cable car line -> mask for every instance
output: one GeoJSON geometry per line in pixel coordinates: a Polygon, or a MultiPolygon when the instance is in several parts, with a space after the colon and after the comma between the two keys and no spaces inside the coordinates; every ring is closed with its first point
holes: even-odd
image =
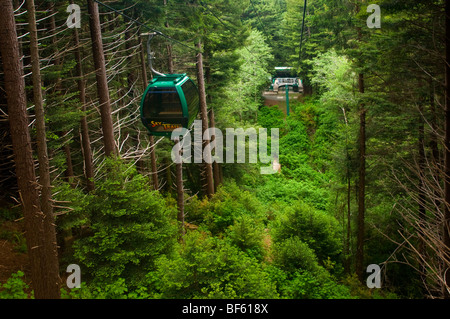
{"type": "Polygon", "coordinates": [[[231,31],[229,27],[229,26],[226,25],[214,12],[209,9],[203,1],[199,1],[200,5],[204,8],[212,15],[226,28],[230,31],[231,31]]]}
{"type": "Polygon", "coordinates": [[[151,33],[143,34],[149,36],[147,44],[148,56],[148,61],[151,71],[155,75],[148,85],[142,97],[140,105],[140,115],[142,123],[147,129],[150,135],[155,136],[171,136],[174,130],[180,128],[190,129],[194,121],[198,114],[200,106],[199,92],[193,81],[185,74],[166,74],[158,72],[153,68],[152,61],[154,55],[151,51],[151,42],[157,34],[173,42],[181,45],[200,54],[201,50],[189,46],[164,34],[160,31],[153,29],[125,14],[98,0],[93,0],[97,3],[128,19],[138,25],[151,31],[151,33]]]}
{"type": "MultiPolygon", "coordinates": [[[[212,15],[229,31],[232,33],[234,32],[229,25],[228,25],[224,22],[215,14],[208,8],[207,8],[203,2],[204,1],[200,1],[201,6],[202,6],[212,15]]],[[[248,48],[246,44],[244,42],[243,46],[250,54],[254,59],[255,60],[257,60],[252,51],[248,48]]],[[[242,23],[242,20],[241,21],[242,23]]]]}
{"type": "Polygon", "coordinates": [[[186,44],[175,39],[165,34],[158,30],[150,28],[150,27],[144,24],[133,18],[118,10],[98,0],[94,0],[94,1],[103,6],[119,14],[133,22],[140,26],[144,27],[150,31],[155,33],[173,42],[183,46],[193,51],[199,52],[198,49],[187,45],[186,44]]]}
{"type": "Polygon", "coordinates": [[[264,25],[261,20],[260,17],[259,13],[256,9],[252,0],[250,0],[250,2],[257,16],[259,22],[267,39],[269,39],[269,38],[265,29],[264,25]]]}
{"type": "Polygon", "coordinates": [[[303,40],[304,28],[305,22],[306,10],[307,4],[307,0],[305,0],[304,3],[303,13],[303,17],[301,33],[300,47],[299,54],[299,61],[301,58],[301,52],[303,40]]]}

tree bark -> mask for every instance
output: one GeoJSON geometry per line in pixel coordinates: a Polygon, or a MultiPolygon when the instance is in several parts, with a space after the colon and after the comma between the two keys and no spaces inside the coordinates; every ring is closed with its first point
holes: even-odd
{"type": "MultiPolygon", "coordinates": [[[[176,178],[177,196],[177,200],[178,212],[177,219],[179,223],[180,231],[180,236],[182,241],[184,240],[185,230],[185,225],[184,202],[184,194],[183,175],[182,160],[181,162],[176,164],[176,178]]],[[[174,142],[175,142],[176,146],[177,157],[181,157],[181,150],[180,141],[177,137],[174,142]]]]}
{"type": "MultiPolygon", "coordinates": [[[[366,112],[365,105],[361,103],[360,110],[360,116],[359,149],[359,176],[358,199],[358,209],[357,226],[358,226],[357,235],[356,268],[356,274],[362,283],[364,280],[364,252],[365,230],[365,184],[366,166],[365,162],[366,152],[366,112]]],[[[364,75],[359,73],[359,79],[358,83],[359,89],[359,93],[364,93],[365,88],[364,85],[364,75]]]]}
{"type": "MultiPolygon", "coordinates": [[[[59,271],[55,222],[53,211],[50,171],[47,145],[45,119],[40,68],[40,63],[39,50],[34,0],[27,0],[28,19],[30,35],[30,47],[32,71],[33,92],[35,108],[36,124],[37,146],[39,166],[39,183],[41,186],[41,208],[44,215],[44,234],[46,249],[48,249],[46,256],[54,261],[49,265],[51,269],[47,269],[49,281],[59,278],[59,271]]],[[[59,298],[59,292],[54,295],[59,298]]]]}
{"type": "MultiPolygon", "coordinates": [[[[221,182],[220,177],[220,170],[219,166],[220,164],[215,161],[214,160],[213,167],[214,189],[214,192],[217,192],[217,190],[221,182]]],[[[211,109],[210,114],[210,120],[211,128],[215,128],[215,117],[213,109],[211,109]]],[[[214,142],[215,140],[215,135],[212,135],[211,138],[211,142],[214,142]]]]}
{"type": "MultiPolygon", "coordinates": [[[[157,170],[157,166],[154,137],[150,134],[149,140],[151,148],[151,154],[150,152],[152,179],[153,185],[153,189],[157,191],[159,190],[159,180],[157,170]]],[[[145,57],[144,48],[141,37],[139,37],[140,48],[141,70],[143,82],[143,89],[145,90],[148,84],[148,78],[147,74],[146,61],[145,57]]]]}
{"type": "Polygon", "coordinates": [[[168,68],[169,74],[174,74],[174,67],[173,56],[172,51],[173,53],[172,46],[173,45],[168,44],[167,46],[167,50],[168,58],[167,56],[168,62],[168,68]]]}
{"type": "Polygon", "coordinates": [[[110,99],[107,78],[104,52],[103,48],[98,6],[97,2],[93,0],[87,0],[88,5],[90,29],[92,41],[92,47],[94,63],[96,71],[97,88],[100,106],[101,119],[105,152],[105,156],[112,156],[117,155],[117,149],[115,144],[113,123],[112,119],[110,99]]]}
{"type": "Polygon", "coordinates": [[[450,1],[445,1],[445,11],[446,17],[445,21],[446,37],[445,42],[446,46],[445,73],[445,122],[444,153],[444,204],[443,237],[445,265],[445,271],[444,276],[445,284],[443,288],[445,298],[450,298],[450,221],[450,64],[450,1]]]}
{"type": "Polygon", "coordinates": [[[73,163],[72,160],[70,146],[67,144],[65,144],[64,147],[64,151],[66,158],[66,167],[67,165],[65,172],[66,181],[70,184],[72,188],[75,188],[74,179],[73,163]]]}
{"type": "MultiPolygon", "coordinates": [[[[425,242],[426,235],[424,232],[424,226],[426,222],[426,209],[425,205],[426,201],[425,176],[425,170],[426,166],[424,137],[425,131],[425,125],[423,116],[423,107],[420,103],[419,108],[419,113],[418,152],[418,165],[419,187],[418,197],[419,227],[419,236],[418,251],[421,257],[419,257],[419,269],[422,283],[426,284],[426,264],[423,258],[426,258],[426,240],[425,242]]],[[[424,294],[426,294],[426,287],[423,288],[424,294]]]]}
{"type": "MultiPolygon", "coordinates": [[[[438,128],[436,112],[435,94],[435,90],[433,81],[431,78],[429,81],[430,90],[429,93],[429,103],[431,116],[430,121],[431,125],[431,129],[429,146],[431,150],[431,159],[432,173],[437,184],[441,179],[440,172],[441,162],[438,145],[439,137],[437,132],[438,128]]],[[[435,189],[434,194],[435,198],[434,203],[435,211],[435,215],[438,219],[438,213],[441,202],[439,193],[438,189],[435,189]]]]}
{"type": "MultiPolygon", "coordinates": [[[[208,114],[206,98],[206,93],[204,77],[203,66],[203,54],[201,53],[202,47],[201,41],[199,41],[197,45],[199,52],[197,56],[197,71],[198,85],[200,101],[200,108],[202,123],[202,136],[204,136],[208,128],[208,114]]],[[[206,193],[209,198],[214,194],[214,188],[213,173],[211,161],[208,160],[204,162],[204,166],[206,177],[206,193]]],[[[209,139],[207,135],[203,143],[203,149],[204,149],[209,139]]]]}
{"type": "MultiPolygon", "coordinates": [[[[2,57],[8,106],[8,112],[13,149],[16,166],[16,171],[21,201],[23,208],[28,252],[31,269],[32,285],[36,299],[60,299],[59,282],[60,284],[55,231],[52,215],[47,216],[41,210],[41,206],[34,168],[34,163],[32,154],[31,139],[28,127],[28,118],[26,107],[25,85],[17,35],[12,2],[4,0],[0,2],[0,52],[2,57]]],[[[34,5],[33,1],[28,2],[29,8],[28,14],[34,17],[34,5]]],[[[30,23],[32,36],[36,40],[35,23],[30,23]]]]}

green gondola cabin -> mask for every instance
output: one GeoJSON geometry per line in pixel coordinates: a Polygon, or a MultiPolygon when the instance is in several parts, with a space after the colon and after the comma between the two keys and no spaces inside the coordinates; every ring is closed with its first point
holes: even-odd
{"type": "Polygon", "coordinates": [[[156,76],[150,83],[144,93],[141,103],[140,109],[142,122],[152,136],[170,136],[173,130],[182,127],[189,128],[197,116],[199,109],[199,92],[193,81],[185,74],[170,74],[163,76],[156,76]]]}

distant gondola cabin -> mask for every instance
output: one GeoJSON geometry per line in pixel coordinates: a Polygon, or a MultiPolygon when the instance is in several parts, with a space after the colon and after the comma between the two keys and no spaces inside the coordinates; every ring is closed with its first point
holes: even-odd
{"type": "Polygon", "coordinates": [[[189,128],[197,116],[199,109],[199,92],[193,81],[185,74],[172,74],[164,76],[158,76],[153,79],[148,86],[141,101],[141,118],[144,125],[152,135],[159,136],[170,136],[173,130],[182,127],[189,128]]]}

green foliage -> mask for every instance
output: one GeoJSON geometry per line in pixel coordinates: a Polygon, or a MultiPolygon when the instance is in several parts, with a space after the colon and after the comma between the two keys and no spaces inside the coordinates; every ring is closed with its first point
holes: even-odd
{"type": "Polygon", "coordinates": [[[367,288],[367,286],[362,284],[357,277],[356,274],[352,274],[343,279],[343,283],[347,286],[353,296],[355,296],[360,299],[399,299],[398,295],[387,289],[371,289],[367,288]]]}
{"type": "Polygon", "coordinates": [[[150,191],[143,176],[138,174],[133,166],[123,164],[119,161],[107,159],[103,168],[104,178],[97,182],[93,198],[86,209],[89,216],[91,235],[76,241],[74,257],[83,265],[93,282],[100,284],[114,283],[120,278],[125,278],[128,287],[136,287],[143,276],[153,268],[155,259],[161,254],[169,252],[175,240],[176,223],[174,211],[157,192],[150,191]]]}
{"type": "Polygon", "coordinates": [[[126,284],[126,280],[123,278],[117,278],[116,280],[110,283],[106,283],[101,285],[97,285],[82,283],[80,288],[73,289],[69,292],[64,294],[65,299],[146,299],[150,296],[145,287],[145,282],[141,282],[139,287],[133,288],[133,290],[130,290],[129,285],[126,284]]]}
{"type": "Polygon", "coordinates": [[[282,241],[275,241],[273,249],[274,253],[274,261],[277,266],[284,270],[288,272],[295,272],[297,269],[301,269],[313,272],[317,272],[319,268],[317,258],[314,252],[306,243],[302,242],[300,238],[296,236],[290,237],[282,241]]]}
{"type": "Polygon", "coordinates": [[[235,53],[238,58],[236,62],[240,67],[236,70],[229,70],[231,72],[228,85],[214,101],[212,106],[217,110],[218,125],[222,127],[245,126],[247,122],[256,122],[256,118],[258,114],[258,109],[261,103],[260,93],[262,88],[266,86],[271,73],[268,73],[269,64],[273,58],[270,48],[261,33],[253,30],[248,37],[244,48],[237,49],[235,53]]]}
{"type": "MultiPolygon", "coordinates": [[[[307,179],[308,176],[314,176],[318,174],[309,168],[299,164],[298,169],[295,171],[306,180],[299,181],[292,179],[287,179],[282,176],[272,176],[266,178],[266,183],[258,188],[258,197],[265,203],[281,202],[293,205],[292,204],[299,200],[303,201],[318,209],[325,209],[327,205],[327,201],[329,194],[326,189],[321,188],[317,185],[317,181],[307,179]]],[[[284,166],[282,161],[282,172],[284,166]]]]}
{"type": "Polygon", "coordinates": [[[67,182],[63,182],[53,188],[53,199],[57,202],[61,203],[55,210],[58,228],[63,231],[69,231],[73,229],[78,229],[89,223],[89,209],[90,203],[93,199],[93,196],[89,194],[85,194],[81,189],[71,187],[67,182]]]}
{"type": "Polygon", "coordinates": [[[226,235],[226,238],[230,240],[231,244],[237,247],[251,257],[253,257],[259,260],[263,259],[265,253],[263,244],[264,234],[264,224],[260,221],[255,219],[251,216],[247,215],[243,215],[235,219],[234,224],[230,226],[226,235]]]}
{"type": "Polygon", "coordinates": [[[356,298],[351,295],[350,289],[343,284],[337,283],[335,279],[331,276],[322,268],[317,269],[313,272],[305,270],[297,270],[293,272],[288,272],[276,266],[271,265],[266,268],[266,272],[268,273],[271,280],[275,283],[281,298],[286,299],[345,299],[356,298]]]}
{"type": "Polygon", "coordinates": [[[353,82],[355,78],[355,74],[352,70],[350,61],[347,57],[340,55],[333,49],[319,55],[312,60],[312,73],[311,82],[317,85],[322,92],[321,97],[322,104],[332,104],[339,107],[345,107],[353,102],[354,104],[353,82]]]}
{"type": "Polygon", "coordinates": [[[18,231],[14,230],[0,230],[0,239],[4,239],[9,241],[14,244],[14,251],[20,253],[25,253],[27,252],[27,248],[26,241],[24,234],[18,231]]]}
{"type": "Polygon", "coordinates": [[[10,205],[5,205],[5,207],[0,207],[0,220],[4,220],[9,221],[17,219],[21,216],[21,212],[19,208],[17,207],[10,207],[10,205]]]}
{"type": "Polygon", "coordinates": [[[220,299],[225,298],[277,298],[274,284],[270,280],[257,260],[248,256],[237,248],[222,240],[208,236],[199,232],[192,232],[185,235],[185,244],[180,246],[172,256],[162,256],[157,262],[157,270],[151,276],[153,280],[153,286],[157,293],[154,297],[161,298],[179,298],[183,299],[206,298],[220,299]]]}
{"type": "MultiPolygon", "coordinates": [[[[393,207],[417,206],[416,177],[429,178],[429,186],[437,183],[433,171],[394,177],[414,191],[404,192],[386,172],[404,173],[405,161],[416,168],[419,135],[424,134],[424,150],[427,156],[442,152],[439,133],[443,126],[440,102],[445,94],[441,59],[445,46],[442,27],[445,16],[441,6],[422,1],[401,1],[383,0],[383,30],[372,30],[365,27],[366,5],[346,0],[310,0],[301,53],[299,46],[304,0],[218,0],[166,1],[164,6],[157,0],[125,0],[111,5],[185,43],[202,43],[209,108],[215,109],[216,127],[259,127],[280,129],[280,173],[262,177],[257,164],[226,164],[222,166],[226,181],[212,198],[189,197],[185,207],[186,221],[197,231],[188,231],[183,243],[176,242],[178,236],[170,154],[172,141],[165,139],[155,148],[165,189],[156,192],[151,190],[147,179],[137,173],[133,165],[101,157],[101,123],[95,106],[88,112],[81,112],[78,90],[74,85],[77,74],[71,50],[72,30],[57,31],[57,38],[46,36],[41,39],[43,85],[45,90],[47,137],[52,170],[53,194],[58,234],[75,236],[74,254],[67,257],[83,266],[83,288],[63,293],[66,298],[350,298],[395,298],[393,294],[368,289],[353,276],[342,277],[343,240],[354,251],[356,226],[353,219],[347,224],[346,208],[353,217],[357,207],[359,117],[361,106],[366,107],[366,226],[365,239],[366,262],[381,263],[396,251],[396,243],[403,240],[397,230],[405,224],[393,207]],[[292,66],[299,72],[306,88],[314,90],[314,97],[302,96],[301,102],[291,104],[292,112],[288,118],[276,107],[262,107],[261,90],[267,86],[271,69],[276,65],[292,66]],[[76,176],[82,176],[83,155],[78,137],[81,116],[88,116],[96,169],[96,190],[86,195],[81,187],[62,182],[60,176],[67,167],[66,146],[70,148],[76,176]],[[358,73],[364,74],[365,94],[358,93],[358,73]],[[351,226],[350,243],[340,232],[351,226]]],[[[110,15],[109,10],[101,6],[108,81],[115,128],[120,130],[119,144],[130,157],[146,147],[146,141],[134,127],[138,119],[133,106],[142,93],[139,89],[141,78],[135,71],[140,61],[132,27],[128,28],[127,19],[110,15]],[[123,37],[134,38],[125,45],[123,37]]],[[[420,277],[410,268],[393,264],[386,279],[404,296],[422,296],[420,277]]],[[[27,287],[20,271],[0,287],[0,298],[27,298],[27,287]]],[[[82,42],[81,47],[87,103],[96,106],[92,59],[86,59],[88,49],[82,42]]],[[[176,72],[194,73],[194,51],[172,44],[176,72]]],[[[203,192],[199,164],[185,165],[185,189],[194,194],[203,192]]],[[[155,40],[157,70],[167,68],[168,39],[158,36],[155,40]]],[[[25,252],[25,239],[19,232],[2,230],[0,238],[13,242],[19,251],[25,252]]],[[[47,8],[50,2],[55,4],[57,25],[67,17],[64,6],[46,0],[37,4],[47,8]]],[[[0,219],[12,220],[20,218],[19,210],[0,207],[0,219]]],[[[433,210],[436,194],[431,194],[426,216],[439,216],[433,210]]],[[[81,39],[88,37],[87,16],[83,14],[83,28],[79,30],[81,39]]],[[[24,25],[26,17],[18,8],[17,21],[24,25]]],[[[40,22],[51,11],[39,11],[37,17],[40,22]]],[[[30,49],[24,40],[24,53],[30,49]]],[[[146,170],[145,157],[140,168],[146,170]]],[[[32,138],[36,128],[31,124],[32,138]]]]}
{"type": "MultiPolygon", "coordinates": [[[[5,284],[0,284],[0,299],[29,299],[30,297],[27,291],[29,287],[22,278],[24,274],[21,270],[16,273],[12,274],[5,284]]],[[[33,293],[31,293],[31,298],[33,298],[33,293]]]]}
{"type": "Polygon", "coordinates": [[[291,238],[297,238],[306,244],[312,249],[317,256],[318,260],[322,262],[330,257],[335,261],[341,251],[341,241],[340,228],[338,222],[334,217],[330,216],[323,212],[315,209],[299,200],[289,207],[285,207],[284,211],[278,215],[273,224],[273,238],[275,243],[281,243],[287,240],[294,240],[291,238]]]}
{"type": "Polygon", "coordinates": [[[269,129],[272,128],[280,128],[280,133],[284,132],[281,130],[284,129],[285,125],[284,119],[285,115],[284,114],[279,108],[275,107],[263,107],[259,110],[258,115],[258,123],[261,127],[269,129]]]}
{"type": "Polygon", "coordinates": [[[214,196],[209,200],[200,201],[195,198],[186,205],[187,221],[201,224],[215,235],[225,232],[227,228],[234,224],[237,219],[251,216],[253,223],[258,224],[265,220],[266,216],[264,206],[258,200],[255,195],[248,191],[244,191],[236,185],[237,184],[233,181],[220,186],[214,196]]]}

